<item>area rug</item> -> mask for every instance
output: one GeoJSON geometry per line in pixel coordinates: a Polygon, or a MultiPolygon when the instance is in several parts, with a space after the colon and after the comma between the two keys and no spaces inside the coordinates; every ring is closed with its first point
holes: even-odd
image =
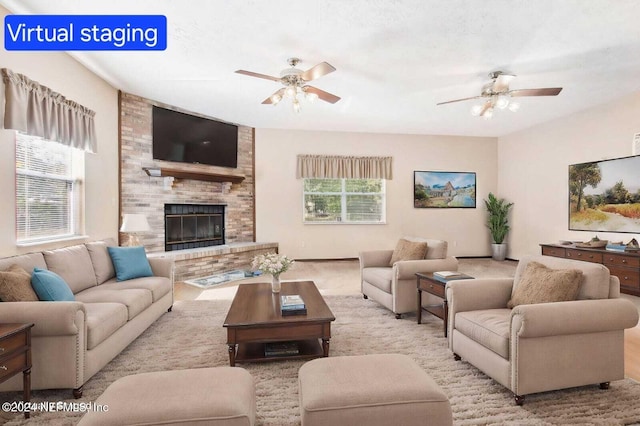
{"type": "MultiPolygon", "coordinates": [[[[402,353],[410,356],[431,375],[449,397],[456,425],[482,425],[491,424],[524,425],[556,424],[603,425],[630,424],[640,421],[640,384],[630,379],[613,382],[609,390],[603,391],[596,385],[527,396],[524,407],[515,406],[510,392],[464,361],[454,361],[443,334],[441,320],[425,314],[423,324],[418,325],[412,315],[397,321],[392,313],[374,302],[357,296],[325,296],[336,318],[332,328],[330,356],[381,353],[402,353]]],[[[175,303],[172,313],[166,313],[116,358],[85,385],[83,402],[94,402],[109,384],[123,376],[144,372],[228,365],[226,334],[222,325],[231,301],[186,301],[175,303]]],[[[255,377],[257,396],[257,425],[300,425],[297,374],[304,361],[277,361],[258,364],[240,364],[255,377]]],[[[27,421],[15,415],[8,419],[10,425],[27,424],[31,425],[74,424],[82,417],[79,413],[38,413],[27,421]]],[[[34,401],[72,401],[69,390],[61,391],[34,391],[34,401]]],[[[2,399],[19,398],[18,392],[1,394],[2,399]]],[[[198,395],[175,395],[186,402],[198,395]]]]}

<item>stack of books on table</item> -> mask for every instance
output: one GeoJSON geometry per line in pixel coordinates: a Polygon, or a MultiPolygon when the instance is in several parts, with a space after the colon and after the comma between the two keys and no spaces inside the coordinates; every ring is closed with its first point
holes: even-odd
{"type": "Polygon", "coordinates": [[[293,341],[289,342],[281,342],[265,343],[265,356],[293,356],[299,354],[299,348],[297,342],[293,341]]]}
{"type": "Polygon", "coordinates": [[[298,295],[281,295],[281,313],[283,316],[290,315],[306,315],[307,311],[306,306],[302,298],[298,295]]]}
{"type": "Polygon", "coordinates": [[[433,277],[437,280],[443,282],[447,282],[452,280],[461,279],[467,279],[474,278],[463,273],[456,271],[438,271],[433,273],[433,277]]]}

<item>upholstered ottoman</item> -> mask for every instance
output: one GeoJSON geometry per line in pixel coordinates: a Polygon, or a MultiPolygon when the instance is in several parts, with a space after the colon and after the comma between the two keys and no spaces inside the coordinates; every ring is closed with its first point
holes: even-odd
{"type": "Polygon", "coordinates": [[[252,376],[245,369],[234,367],[208,368],[155,372],[126,376],[112,383],[94,403],[109,407],[107,412],[89,412],[80,420],[79,425],[184,425],[189,424],[225,426],[253,426],[255,421],[255,388],[252,376]]]}
{"type": "Polygon", "coordinates": [[[299,370],[299,392],[302,426],[375,425],[401,425],[405,426],[422,425],[452,425],[452,414],[448,399],[431,377],[408,356],[397,354],[381,354],[358,356],[321,358],[305,363],[299,370]]]}

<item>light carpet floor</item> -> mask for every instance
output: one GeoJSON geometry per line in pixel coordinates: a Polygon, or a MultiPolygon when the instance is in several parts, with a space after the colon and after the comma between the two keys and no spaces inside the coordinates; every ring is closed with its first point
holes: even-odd
{"type": "MultiPolygon", "coordinates": [[[[497,424],[520,425],[561,424],[600,425],[627,424],[640,421],[640,384],[629,379],[613,382],[609,390],[600,390],[597,385],[539,394],[529,395],[523,407],[514,406],[511,393],[465,362],[455,362],[443,338],[442,321],[425,314],[425,323],[417,325],[413,314],[397,321],[392,313],[370,300],[363,300],[361,296],[327,296],[326,300],[336,317],[332,330],[330,356],[382,353],[402,353],[410,356],[433,377],[449,397],[456,425],[474,425],[497,424]]],[[[124,351],[86,384],[82,402],[95,401],[109,384],[123,376],[144,372],[228,365],[226,334],[222,325],[231,301],[227,300],[177,301],[172,312],[165,314],[124,351]]],[[[300,424],[297,387],[297,371],[304,361],[278,361],[264,364],[242,364],[255,378],[257,397],[257,425],[296,425],[300,424]]],[[[34,413],[28,422],[15,415],[7,422],[12,425],[75,424],[81,415],[72,413],[34,413]]],[[[34,391],[34,401],[73,401],[67,391],[34,391]]],[[[187,402],[198,394],[175,396],[187,402]]]]}

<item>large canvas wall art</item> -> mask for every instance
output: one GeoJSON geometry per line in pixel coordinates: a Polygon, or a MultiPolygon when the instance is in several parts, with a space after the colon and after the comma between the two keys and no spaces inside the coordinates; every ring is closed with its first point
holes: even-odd
{"type": "Polygon", "coordinates": [[[451,172],[429,171],[414,171],[414,208],[476,208],[476,174],[473,172],[451,172]]]}
{"type": "Polygon", "coordinates": [[[634,156],[616,159],[569,165],[569,230],[575,230],[609,232],[640,233],[640,156],[634,156]]]}

